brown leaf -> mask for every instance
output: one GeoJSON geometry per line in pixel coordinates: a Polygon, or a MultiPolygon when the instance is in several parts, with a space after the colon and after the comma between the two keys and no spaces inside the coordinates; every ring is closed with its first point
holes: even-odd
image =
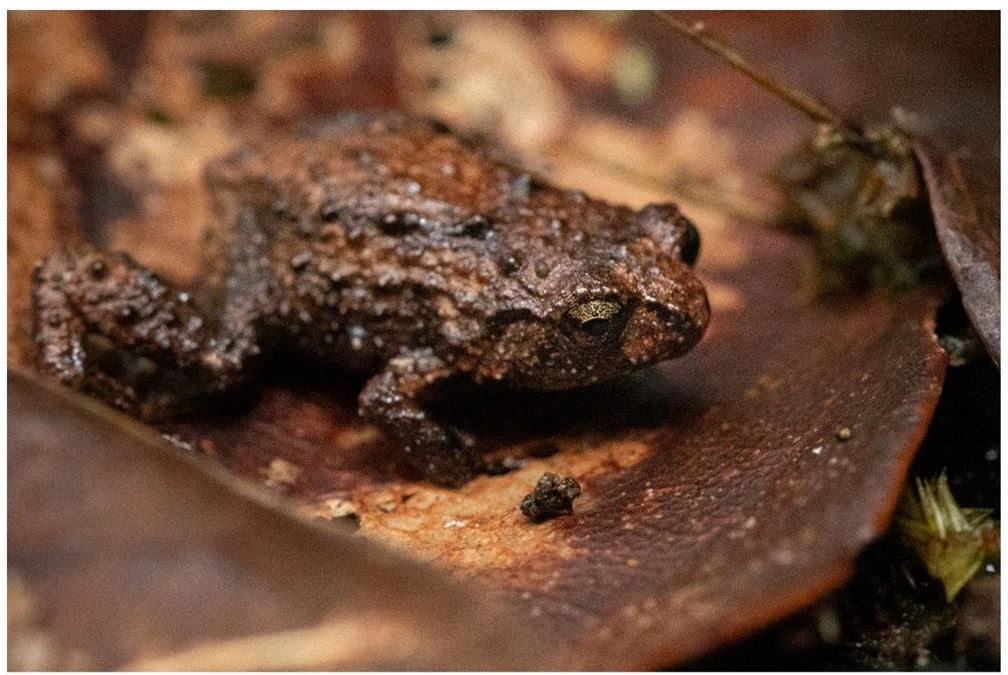
{"type": "MultiPolygon", "coordinates": [[[[479,478],[457,491],[439,489],[406,475],[399,452],[355,415],[356,384],[329,374],[313,379],[303,372],[272,381],[240,411],[185,421],[176,435],[230,470],[211,480],[117,415],[114,420],[15,375],[11,384],[9,586],[21,594],[23,636],[47,638],[54,659],[41,667],[252,667],[242,655],[254,654],[270,667],[656,668],[674,665],[795,611],[841,583],[861,548],[887,524],[908,464],[928,425],[946,364],[932,334],[934,288],[895,299],[870,297],[856,304],[824,306],[803,299],[797,269],[808,250],[787,236],[686,203],[704,238],[699,271],[709,285],[714,321],[702,345],[684,359],[593,389],[561,395],[486,391],[446,401],[441,412],[477,434],[484,451],[524,459],[524,466],[507,475],[479,478]],[[572,515],[533,525],[517,509],[522,498],[545,470],[578,479],[583,488],[572,515]],[[306,514],[339,522],[360,521],[354,538],[308,526],[289,510],[264,505],[235,474],[286,495],[306,514]],[[269,662],[278,647],[308,655],[307,661],[269,662]],[[432,561],[462,586],[452,584],[416,559],[432,561]],[[521,630],[528,629],[555,649],[546,653],[521,630]],[[398,558],[372,541],[403,549],[410,557],[398,558]],[[392,654],[380,646],[391,640],[409,647],[392,654]],[[341,651],[352,638],[364,640],[361,651],[341,651]],[[519,616],[497,614],[500,601],[519,616]]],[[[653,98],[621,116],[608,95],[605,110],[574,110],[548,63],[535,56],[537,106],[504,107],[521,119],[504,129],[525,129],[525,109],[563,110],[557,119],[537,120],[569,145],[572,129],[628,129],[642,147],[663,148],[669,139],[721,137],[707,167],[682,161],[720,190],[752,179],[805,130],[770,100],[671,40],[652,37],[661,73],[653,98]],[[626,122],[658,110],[650,125],[626,122]]],[[[205,103],[187,61],[210,54],[234,59],[228,36],[254,53],[248,69],[272,62],[301,32],[266,31],[284,40],[260,40],[256,14],[243,19],[159,14],[152,16],[152,57],[136,68],[143,77],[184,80],[184,87],[151,87],[138,104],[159,106],[179,118],[167,133],[184,145],[197,137],[187,131],[225,109],[247,127],[267,127],[265,112],[331,111],[357,101],[395,102],[389,63],[396,21],[336,27],[382,47],[378,65],[342,64],[336,78],[311,65],[310,50],[328,48],[329,37],[275,66],[250,102],[205,103]]],[[[813,58],[824,34],[873,39],[836,15],[806,14],[797,35],[784,20],[762,22],[765,53],[787,37],[789,60],[816,69],[833,88],[865,87],[862,69],[832,70],[813,58]]],[[[198,208],[143,211],[110,232],[138,251],[171,250],[161,265],[168,273],[186,274],[176,241],[184,218],[198,208]]],[[[661,175],[644,186],[579,159],[555,158],[554,174],[614,200],[668,199],[661,175]]],[[[522,52],[539,49],[526,28],[510,27],[522,52]]],[[[649,157],[630,174],[669,173],[649,157]]],[[[160,194],[197,193],[185,176],[160,194]]],[[[514,84],[514,62],[497,74],[514,84]]],[[[753,21],[734,14],[739,31],[753,21]]],[[[568,18],[538,15],[535,24],[568,18]]],[[[294,27],[312,22],[297,14],[294,27]]]]}
{"type": "Polygon", "coordinates": [[[569,665],[585,668],[650,668],[680,662],[803,606],[845,579],[856,553],[886,526],[908,464],[925,431],[941,388],[946,358],[931,334],[935,301],[920,293],[895,301],[877,297],[843,307],[824,307],[804,301],[795,267],[805,249],[782,235],[753,231],[739,237],[748,252],[743,266],[712,277],[739,295],[735,309],[714,303],[715,326],[693,355],[620,382],[566,395],[488,393],[469,399],[467,414],[454,413],[497,454],[527,458],[523,468],[503,476],[481,477],[458,490],[444,490],[409,478],[397,452],[354,416],[351,390],[293,383],[272,385],[252,408],[232,419],[211,418],[185,425],[179,435],[210,450],[240,474],[258,482],[276,459],[302,468],[289,494],[320,509],[333,498],[353,504],[363,535],[406,550],[515,605],[533,626],[578,656],[569,665]],[[576,478],[584,488],[571,515],[538,526],[527,522],[517,506],[544,470],[576,478]],[[561,450],[546,459],[532,456],[545,438],[561,450]],[[849,440],[838,439],[840,428],[850,429],[849,440]]]}
{"type": "Polygon", "coordinates": [[[430,569],[332,527],[314,525],[198,456],[184,455],[148,429],[79,396],[17,371],[9,374],[8,505],[8,586],[16,611],[9,615],[8,664],[33,669],[116,669],[124,667],[161,670],[412,669],[550,668],[554,657],[515,618],[430,569]]]}
{"type": "Polygon", "coordinates": [[[991,177],[978,175],[976,168],[962,162],[956,156],[941,149],[924,139],[915,142],[915,153],[922,167],[938,238],[948,266],[962,294],[963,305],[973,325],[995,363],[1000,364],[1000,207],[996,184],[991,177]]]}

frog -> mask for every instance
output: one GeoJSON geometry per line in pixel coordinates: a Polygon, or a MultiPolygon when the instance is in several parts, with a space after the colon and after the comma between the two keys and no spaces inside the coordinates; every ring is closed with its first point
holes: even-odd
{"type": "Polygon", "coordinates": [[[435,485],[458,488],[485,470],[473,436],[436,418],[431,408],[446,395],[445,383],[457,377],[519,389],[557,391],[589,386],[684,354],[701,340],[711,317],[705,287],[694,271],[701,241],[696,228],[673,203],[651,203],[637,210],[556,186],[485,141],[456,133],[439,123],[399,113],[388,113],[306,132],[254,138],[208,165],[203,175],[212,221],[200,282],[186,290],[125,254],[85,244],[60,248],[38,262],[32,276],[33,324],[39,369],[49,377],[152,423],[184,416],[254,384],[277,354],[294,354],[309,367],[366,378],[357,400],[359,415],[402,448],[411,467],[435,485]]]}

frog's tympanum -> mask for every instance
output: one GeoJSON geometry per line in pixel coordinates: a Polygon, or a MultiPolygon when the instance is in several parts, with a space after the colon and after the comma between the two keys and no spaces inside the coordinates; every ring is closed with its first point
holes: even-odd
{"type": "Polygon", "coordinates": [[[452,135],[437,126],[392,115],[296,139],[252,144],[210,165],[205,177],[220,232],[211,248],[205,284],[190,298],[126,255],[78,247],[56,253],[39,262],[32,281],[39,368],[59,380],[148,420],[185,412],[209,396],[248,383],[264,360],[284,349],[315,363],[371,375],[359,397],[359,412],[401,446],[430,480],[446,486],[460,486],[483,468],[467,437],[432,418],[426,406],[449,376],[466,375],[478,382],[499,381],[521,388],[556,390],[588,385],[686,352],[701,338],[710,317],[705,290],[691,269],[700,247],[696,230],[672,204],[651,205],[636,211],[557,188],[498,159],[498,151],[452,135]]]}

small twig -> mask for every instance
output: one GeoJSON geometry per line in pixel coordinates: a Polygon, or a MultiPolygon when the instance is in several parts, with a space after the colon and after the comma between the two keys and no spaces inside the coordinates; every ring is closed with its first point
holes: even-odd
{"type": "Polygon", "coordinates": [[[708,31],[702,22],[695,22],[692,26],[655,9],[655,14],[668,25],[749,77],[761,86],[810,118],[817,123],[829,125],[857,136],[861,135],[859,130],[811,95],[804,91],[783,83],[769,74],[758,69],[714,34],[708,31]]]}

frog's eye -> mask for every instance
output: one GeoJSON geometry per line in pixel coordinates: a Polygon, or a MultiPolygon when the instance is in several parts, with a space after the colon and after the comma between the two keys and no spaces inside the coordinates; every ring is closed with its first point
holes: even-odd
{"type": "Polygon", "coordinates": [[[616,301],[608,300],[591,300],[575,306],[567,314],[579,327],[584,333],[593,338],[602,336],[608,333],[615,322],[614,320],[622,312],[622,305],[616,301]]]}

